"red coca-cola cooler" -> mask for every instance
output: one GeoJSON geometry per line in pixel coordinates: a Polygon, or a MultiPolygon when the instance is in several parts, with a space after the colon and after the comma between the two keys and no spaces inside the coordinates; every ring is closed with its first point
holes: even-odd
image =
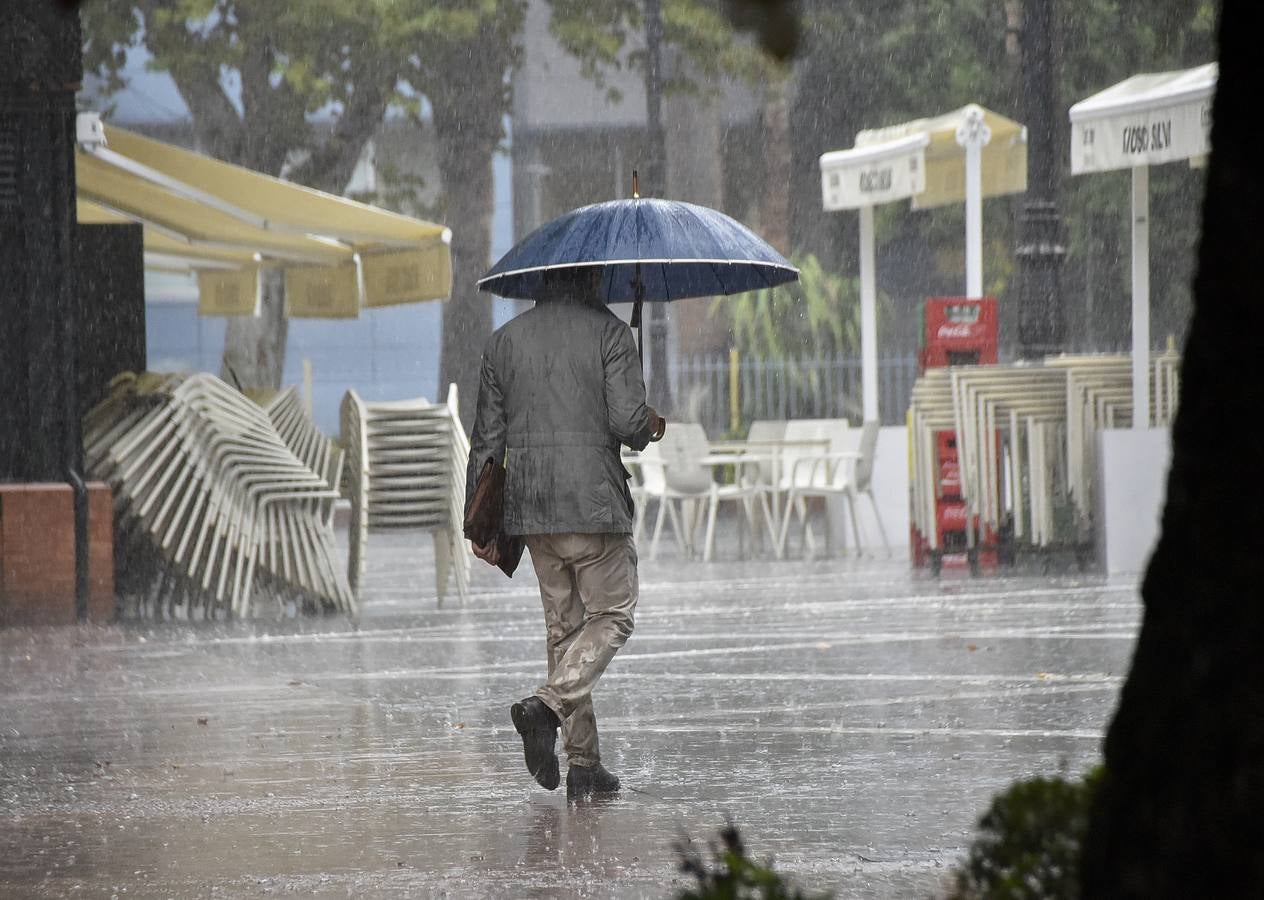
{"type": "Polygon", "coordinates": [[[951,431],[938,431],[936,435],[937,495],[946,499],[958,499],[961,495],[961,477],[955,433],[951,431]]]}
{"type": "MultiPolygon", "coordinates": [[[[946,430],[935,433],[936,469],[936,500],[935,535],[912,534],[914,565],[929,566],[936,574],[943,568],[967,568],[977,571],[995,568],[997,560],[997,536],[989,529],[982,533],[977,515],[973,523],[968,523],[966,505],[961,492],[961,477],[955,432],[946,430]],[[975,547],[969,547],[968,527],[974,525],[975,547]]],[[[998,312],[996,298],[932,297],[924,301],[919,369],[964,365],[996,364],[998,357],[998,312]]]]}
{"type": "Polygon", "coordinates": [[[997,302],[994,298],[934,297],[926,300],[923,309],[923,327],[921,339],[920,369],[958,365],[996,364],[997,360],[998,332],[997,302]]]}

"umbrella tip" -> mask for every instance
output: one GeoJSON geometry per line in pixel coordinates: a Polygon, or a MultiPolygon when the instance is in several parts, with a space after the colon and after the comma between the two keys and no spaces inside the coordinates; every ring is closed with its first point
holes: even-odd
{"type": "Polygon", "coordinates": [[[639,191],[639,181],[637,169],[634,169],[632,175],[632,193],[633,199],[639,199],[640,196],[639,191]]]}

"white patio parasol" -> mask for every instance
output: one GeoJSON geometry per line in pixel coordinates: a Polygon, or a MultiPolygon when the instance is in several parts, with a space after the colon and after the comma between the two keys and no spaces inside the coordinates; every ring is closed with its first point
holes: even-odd
{"type": "Polygon", "coordinates": [[[1212,102],[1217,78],[1217,65],[1213,63],[1186,70],[1133,76],[1070,107],[1071,126],[1071,169],[1073,174],[1131,169],[1132,250],[1131,254],[1133,429],[1150,427],[1149,366],[1150,356],[1149,311],[1149,211],[1148,170],[1151,165],[1186,160],[1192,165],[1200,165],[1208,152],[1212,102]]]}
{"type": "Polygon", "coordinates": [[[966,296],[982,296],[982,198],[1025,191],[1026,187],[1026,135],[1024,126],[972,103],[940,116],[858,133],[853,149],[825,153],[820,159],[824,210],[857,209],[860,215],[860,249],[862,376],[864,420],[878,419],[875,259],[873,206],[911,197],[914,209],[966,202],[966,296]]]}

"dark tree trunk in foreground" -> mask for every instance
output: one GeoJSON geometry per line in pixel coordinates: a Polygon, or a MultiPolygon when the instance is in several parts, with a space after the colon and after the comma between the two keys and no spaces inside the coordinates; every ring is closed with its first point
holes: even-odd
{"type": "Polygon", "coordinates": [[[1258,106],[1257,44],[1262,22],[1259,4],[1245,0],[1225,0],[1220,27],[1220,64],[1193,316],[1183,363],[1180,411],[1173,429],[1173,454],[1160,540],[1143,582],[1144,618],[1133,664],[1105,744],[1107,776],[1093,812],[1082,864],[1083,895],[1090,898],[1161,897],[1264,897],[1264,602],[1264,443],[1254,419],[1264,407],[1264,379],[1259,364],[1264,333],[1264,308],[1260,288],[1264,255],[1264,173],[1258,156],[1264,134],[1258,106]]]}

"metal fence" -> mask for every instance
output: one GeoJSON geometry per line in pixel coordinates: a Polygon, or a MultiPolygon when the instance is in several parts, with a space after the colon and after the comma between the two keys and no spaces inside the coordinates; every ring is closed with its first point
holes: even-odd
{"type": "MultiPolygon", "coordinates": [[[[783,420],[795,418],[848,418],[857,423],[862,419],[861,359],[841,356],[796,360],[763,360],[716,355],[688,357],[674,361],[670,373],[676,418],[700,422],[713,439],[729,431],[732,417],[731,387],[736,381],[739,419],[743,427],[756,420],[783,420]]],[[[880,358],[878,364],[880,417],[883,424],[903,424],[916,372],[915,355],[880,358]]]]}

